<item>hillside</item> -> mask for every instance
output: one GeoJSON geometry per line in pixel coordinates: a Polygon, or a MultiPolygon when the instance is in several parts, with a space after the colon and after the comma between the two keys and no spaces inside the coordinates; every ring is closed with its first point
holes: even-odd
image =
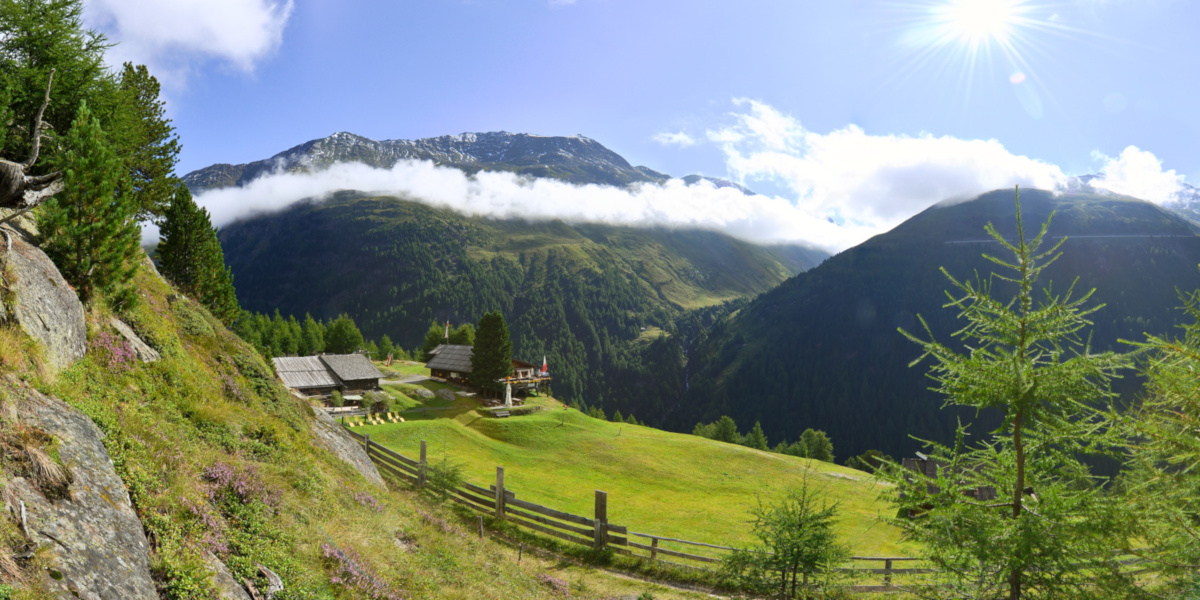
{"type": "MultiPolygon", "coordinates": [[[[908,436],[949,441],[956,419],[976,420],[975,414],[940,410],[941,399],[930,390],[924,366],[907,367],[920,353],[896,329],[918,330],[917,314],[925,317],[938,340],[947,341],[957,324],[954,311],[942,308],[948,284],[938,267],[962,279],[994,270],[981,254],[1003,250],[983,233],[989,221],[1007,236],[1015,233],[1013,191],[1003,189],[963,203],[932,206],[891,231],[841,253],[757,298],[733,317],[718,324],[689,353],[690,388],[684,409],[674,415],[669,426],[683,430],[728,413],[744,428],[760,419],[773,444],[783,436],[793,440],[806,426],[828,431],[841,458],[875,447],[894,456],[911,454],[920,445],[908,436]]],[[[1093,301],[1108,305],[1094,316],[1092,346],[1098,350],[1122,349],[1119,339],[1141,340],[1144,332],[1167,333],[1179,319],[1177,289],[1190,290],[1200,286],[1200,241],[1191,225],[1174,213],[1135,199],[1081,194],[1058,196],[1038,190],[1021,190],[1026,232],[1032,235],[1053,209],[1057,212],[1049,233],[1052,238],[1068,237],[1061,259],[1045,273],[1042,283],[1062,294],[1077,276],[1077,291],[1097,288],[1093,301]]],[[[1131,373],[1120,383],[1127,392],[1135,389],[1138,383],[1131,373]]]]}
{"type": "Polygon", "coordinates": [[[750,297],[821,261],[822,253],[797,246],[757,246],[714,232],[475,218],[408,200],[343,193],[325,202],[301,204],[225,226],[219,234],[227,263],[233,270],[240,303],[249,310],[329,318],[344,312],[351,315],[369,338],[385,335],[406,348],[418,346],[431,322],[475,322],[487,311],[500,309],[508,320],[516,355],[530,361],[546,354],[555,376],[554,391],[562,398],[603,404],[607,410],[632,410],[652,423],[664,416],[684,386],[679,343],[664,337],[643,345],[633,343],[647,326],[678,332],[676,321],[688,311],[750,297]]]}
{"type": "Polygon", "coordinates": [[[113,599],[247,598],[240,582],[244,577],[262,591],[271,583],[258,564],[278,576],[284,587],[275,600],[374,598],[551,598],[557,593],[539,577],[549,575],[596,596],[650,592],[661,598],[692,598],[696,595],[528,555],[518,565],[515,550],[474,536],[452,514],[410,490],[386,488],[357,445],[336,424],[284,390],[258,354],[192,301],[179,295],[146,268],[137,277],[141,305],[119,315],[145,344],[133,355],[109,311],[92,305],[85,316],[90,339],[84,356],[63,372],[54,372],[39,348],[11,323],[0,329],[5,417],[0,423],[0,440],[6,453],[2,480],[7,503],[20,499],[28,509],[28,537],[19,520],[3,519],[0,540],[9,548],[0,567],[1,593],[34,600],[74,596],[113,599]],[[64,475],[45,465],[28,460],[55,461],[64,475]]]}
{"type": "MultiPolygon", "coordinates": [[[[519,498],[577,514],[591,514],[594,489],[608,492],[609,520],[635,531],[716,544],[743,546],[754,542],[748,524],[758,501],[774,502],[787,490],[797,487],[805,477],[823,496],[840,501],[839,535],[859,555],[909,555],[913,549],[900,543],[900,530],[879,521],[894,512],[880,496],[884,488],[867,473],[823,462],[760,451],[690,435],[595,419],[550,399],[534,398],[531,404],[545,408],[539,413],[506,419],[480,418],[472,400],[460,398],[454,405],[438,399],[426,403],[441,408],[422,411],[421,401],[404,414],[408,422],[358,427],[355,432],[370,434],[371,439],[407,456],[418,456],[420,440],[426,440],[430,460],[462,464],[467,481],[486,486],[493,479],[496,465],[505,467],[505,487],[518,493],[519,498]]],[[[387,387],[400,398],[420,398],[409,385],[387,387]]]]}

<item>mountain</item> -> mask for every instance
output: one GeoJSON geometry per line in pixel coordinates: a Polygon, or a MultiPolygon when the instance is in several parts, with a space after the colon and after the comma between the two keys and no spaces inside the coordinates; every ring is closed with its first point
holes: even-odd
{"type": "Polygon", "coordinates": [[[260,215],[222,227],[219,237],[243,307],[249,310],[326,318],[348,312],[371,339],[385,334],[405,348],[417,347],[432,322],[475,322],[488,311],[501,310],[508,321],[516,356],[528,360],[549,356],[556,396],[634,413],[652,423],[664,418],[685,385],[678,334],[728,303],[741,302],[822,261],[824,253],[797,246],[758,246],[716,232],[471,217],[411,200],[346,192],[320,203],[300,203],[278,213],[260,215]]]}
{"type": "Polygon", "coordinates": [[[483,170],[507,171],[535,177],[553,178],[579,184],[593,183],[621,186],[639,182],[662,182],[670,177],[643,166],[635,167],[618,154],[592,139],[582,136],[543,136],[506,132],[468,133],[413,140],[373,140],[350,133],[340,132],[324,138],[308,141],[267,159],[239,165],[217,164],[188,173],[183,179],[194,194],[210,189],[246,184],[256,178],[277,171],[298,171],[315,170],[341,162],[357,162],[380,168],[390,168],[401,160],[429,160],[440,165],[455,167],[471,173],[483,170]]]}
{"type": "MultiPolygon", "coordinates": [[[[900,336],[897,327],[920,334],[918,315],[924,316],[938,341],[951,342],[950,333],[961,325],[954,310],[943,308],[949,284],[938,267],[961,279],[992,272],[994,265],[981,257],[984,252],[1004,257],[1003,249],[983,233],[989,221],[1008,237],[1015,233],[1013,191],[1001,189],[970,201],[931,207],[892,230],[844,252],[764,293],[732,316],[717,323],[690,347],[684,408],[672,414],[668,426],[683,431],[728,413],[745,430],[759,420],[773,442],[785,437],[793,440],[807,427],[828,431],[841,458],[875,448],[896,456],[909,454],[921,446],[910,437],[951,441],[956,419],[978,420],[974,413],[944,410],[925,375],[928,365],[907,366],[920,355],[917,346],[900,336]]],[[[1062,294],[1077,276],[1077,293],[1095,288],[1094,302],[1108,305],[1094,315],[1093,349],[1129,349],[1118,340],[1142,340],[1144,332],[1169,333],[1180,318],[1177,290],[1200,288],[1200,240],[1191,224],[1171,211],[1132,198],[1081,193],[1059,195],[1037,190],[1021,190],[1026,233],[1031,237],[1052,211],[1056,212],[1048,235],[1053,239],[1067,236],[1061,259],[1047,270],[1040,284],[1062,294]]],[[[1132,372],[1120,383],[1127,394],[1137,387],[1132,372]]],[[[1011,293],[998,283],[997,293],[1011,293]]],[[[984,414],[984,424],[996,424],[984,414]]]]}

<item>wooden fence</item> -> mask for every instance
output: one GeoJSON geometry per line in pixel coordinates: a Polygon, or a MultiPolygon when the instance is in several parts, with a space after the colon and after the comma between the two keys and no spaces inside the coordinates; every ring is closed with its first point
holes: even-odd
{"type": "MultiPolygon", "coordinates": [[[[608,497],[605,491],[595,490],[593,515],[589,516],[573,514],[519,499],[515,492],[505,487],[503,467],[497,467],[495,482],[484,487],[467,482],[450,491],[450,499],[476,511],[556,539],[602,551],[607,550],[621,555],[657,561],[684,568],[711,569],[722,562],[722,558],[737,550],[732,547],[698,542],[655,534],[630,531],[627,527],[608,522],[608,497]]],[[[418,487],[426,486],[428,467],[425,441],[421,440],[419,459],[409,458],[370,440],[369,434],[363,435],[346,429],[348,433],[363,444],[369,456],[382,471],[418,487]]],[[[853,577],[882,575],[882,585],[854,585],[851,590],[863,592],[886,592],[900,590],[893,583],[893,575],[933,574],[931,569],[909,568],[894,568],[893,563],[921,560],[908,557],[855,557],[850,561],[874,564],[883,563],[883,568],[867,567],[842,568],[837,570],[853,577]]]]}

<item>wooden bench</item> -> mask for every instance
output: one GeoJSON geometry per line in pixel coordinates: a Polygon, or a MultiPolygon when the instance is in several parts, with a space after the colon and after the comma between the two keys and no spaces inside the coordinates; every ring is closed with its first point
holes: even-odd
{"type": "Polygon", "coordinates": [[[511,413],[508,411],[496,411],[493,413],[496,417],[501,418],[506,418],[511,416],[511,413]]]}

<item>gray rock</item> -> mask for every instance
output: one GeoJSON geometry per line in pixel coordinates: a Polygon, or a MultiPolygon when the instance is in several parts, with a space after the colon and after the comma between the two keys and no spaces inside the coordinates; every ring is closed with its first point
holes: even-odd
{"type": "Polygon", "coordinates": [[[327,449],[352,466],[368,480],[380,486],[384,486],[383,480],[374,464],[367,455],[361,443],[356,440],[334,419],[326,411],[319,409],[312,409],[315,419],[313,427],[313,432],[319,445],[327,449]]]}
{"type": "Polygon", "coordinates": [[[11,483],[18,499],[26,504],[29,533],[34,542],[49,549],[51,565],[44,578],[46,586],[65,597],[75,596],[87,600],[156,600],[158,596],[150,574],[149,547],[140,522],[131,505],[127,489],[117,474],[102,441],[103,434],[90,419],[61,401],[10,381],[16,394],[24,394],[18,410],[23,422],[51,434],[57,439],[60,458],[72,475],[68,498],[47,500],[32,481],[17,477],[11,483]]]}
{"type": "Polygon", "coordinates": [[[437,390],[437,396],[442,398],[446,400],[454,400],[456,396],[455,392],[453,390],[446,388],[441,389],[437,390]]]}
{"type": "Polygon", "coordinates": [[[41,250],[18,235],[9,234],[6,239],[0,239],[0,249],[7,248],[3,262],[15,281],[11,282],[15,295],[10,312],[26,333],[44,345],[47,361],[54,370],[63,370],[85,355],[86,347],[86,326],[83,307],[76,293],[63,278],[51,260],[41,250]],[[7,247],[9,239],[12,247],[7,247]]]}
{"type": "Polygon", "coordinates": [[[143,362],[153,362],[158,360],[162,357],[159,352],[147,344],[135,333],[131,327],[116,317],[112,317],[110,323],[117,331],[131,346],[139,359],[143,362]]]}
{"type": "Polygon", "coordinates": [[[436,395],[432,391],[426,388],[420,387],[422,388],[416,388],[414,391],[415,394],[424,398],[432,398],[436,395]]]}
{"type": "Polygon", "coordinates": [[[252,600],[251,596],[246,591],[223,562],[216,556],[210,552],[206,552],[204,558],[207,563],[214,573],[213,580],[220,600],[252,600]]]}

